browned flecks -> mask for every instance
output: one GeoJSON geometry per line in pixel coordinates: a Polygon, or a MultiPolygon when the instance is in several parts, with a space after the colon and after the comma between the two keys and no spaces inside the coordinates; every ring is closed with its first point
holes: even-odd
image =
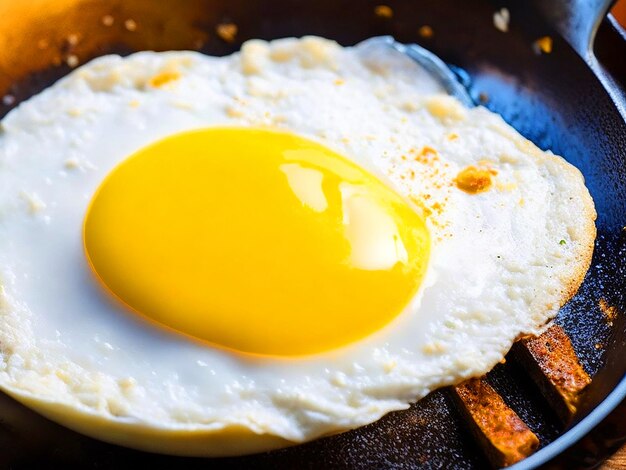
{"type": "Polygon", "coordinates": [[[603,297],[599,301],[599,308],[603,313],[609,325],[612,325],[614,320],[617,318],[618,311],[616,307],[609,305],[607,301],[603,297]]]}
{"type": "Polygon", "coordinates": [[[481,166],[470,165],[459,172],[456,177],[454,182],[459,189],[469,194],[476,194],[488,191],[493,185],[493,178],[498,172],[492,168],[481,166]]]}

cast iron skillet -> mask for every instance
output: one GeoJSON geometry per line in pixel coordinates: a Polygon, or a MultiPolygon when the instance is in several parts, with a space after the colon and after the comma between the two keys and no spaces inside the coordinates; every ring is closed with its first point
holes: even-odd
{"type": "MultiPolygon", "coordinates": [[[[487,378],[540,438],[542,449],[516,467],[531,468],[550,460],[584,435],[626,397],[625,361],[626,353],[625,291],[626,147],[625,98],[612,71],[623,69],[624,41],[611,43],[623,53],[602,52],[607,60],[599,65],[589,47],[596,28],[611,2],[606,0],[500,1],[426,0],[416,1],[385,1],[394,11],[393,19],[378,18],[373,12],[379,1],[317,0],[185,0],[177,2],[158,0],[0,0],[0,91],[2,114],[69,71],[75,57],[81,62],[108,52],[126,53],[144,49],[196,49],[219,56],[237,50],[242,40],[315,34],[332,38],[347,46],[372,36],[391,34],[399,41],[420,43],[460,69],[472,96],[497,112],[529,139],[564,156],[582,171],[598,210],[598,236],[592,266],[578,294],[560,311],[557,321],[567,331],[586,370],[594,378],[586,404],[577,417],[578,423],[565,434],[555,415],[513,358],[493,370],[487,378]],[[235,22],[240,29],[235,43],[222,42],[214,33],[215,25],[223,21],[235,22]],[[511,13],[510,31],[504,34],[493,27],[492,13],[505,5],[511,13]],[[548,34],[554,41],[552,54],[537,55],[531,43],[548,34]],[[601,298],[619,311],[611,326],[597,305],[601,298]],[[430,39],[417,34],[421,25],[430,25],[435,33],[430,39]]],[[[365,428],[282,451],[233,459],[185,459],[147,454],[102,443],[71,432],[36,415],[5,396],[0,394],[0,465],[15,468],[51,466],[78,466],[92,468],[115,468],[146,465],[159,467],[185,464],[195,468],[484,468],[488,464],[465,428],[445,391],[439,390],[404,412],[393,413],[365,428]]]]}

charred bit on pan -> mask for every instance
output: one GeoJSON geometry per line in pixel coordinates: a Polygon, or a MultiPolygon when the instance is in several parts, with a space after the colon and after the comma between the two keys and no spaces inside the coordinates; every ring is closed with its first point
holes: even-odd
{"type": "Polygon", "coordinates": [[[422,25],[418,30],[418,34],[423,38],[427,39],[431,38],[434,34],[434,31],[431,26],[427,25],[422,25]]]}
{"type": "Polygon", "coordinates": [[[224,42],[231,43],[235,42],[238,31],[237,25],[233,23],[221,23],[216,26],[216,33],[224,42]]]}
{"type": "Polygon", "coordinates": [[[506,8],[501,8],[500,10],[495,12],[493,16],[493,22],[495,28],[502,32],[508,32],[510,17],[510,11],[506,8]]]}
{"type": "Polygon", "coordinates": [[[552,38],[549,36],[543,36],[535,41],[533,44],[533,49],[536,54],[548,54],[552,52],[553,44],[552,38]]]}
{"type": "Polygon", "coordinates": [[[79,64],[79,59],[76,55],[72,54],[70,54],[65,58],[65,62],[70,68],[74,68],[78,66],[79,64]]]}
{"type": "Polygon", "coordinates": [[[392,8],[387,5],[379,5],[374,8],[375,15],[381,18],[387,19],[391,19],[393,16],[393,12],[392,8]]]}
{"type": "Polygon", "coordinates": [[[135,20],[128,18],[130,19],[125,20],[124,25],[125,29],[130,32],[132,32],[136,31],[137,27],[137,24],[135,20]]]}
{"type": "Polygon", "coordinates": [[[66,36],[61,47],[60,51],[63,57],[63,62],[71,68],[76,68],[79,64],[79,58],[73,51],[80,41],[80,37],[77,33],[73,33],[66,36]]]}
{"type": "Polygon", "coordinates": [[[80,36],[77,34],[70,34],[66,37],[66,41],[69,47],[74,47],[78,44],[80,40],[80,36]]]}
{"type": "Polygon", "coordinates": [[[599,307],[606,319],[609,326],[613,326],[613,322],[617,317],[618,312],[617,307],[608,304],[608,303],[603,297],[599,301],[599,307]]]}
{"type": "Polygon", "coordinates": [[[113,25],[115,20],[114,21],[114,17],[111,15],[105,15],[101,18],[101,22],[104,26],[109,27],[113,25]]]}

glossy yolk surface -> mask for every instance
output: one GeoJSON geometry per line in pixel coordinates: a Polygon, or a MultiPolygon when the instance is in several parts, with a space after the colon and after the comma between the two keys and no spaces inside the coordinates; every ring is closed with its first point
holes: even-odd
{"type": "Polygon", "coordinates": [[[342,156],[317,143],[291,134],[267,130],[236,128],[213,128],[174,135],[143,149],[128,158],[109,174],[93,197],[84,222],[84,246],[89,263],[103,285],[132,310],[167,327],[219,346],[252,354],[290,356],[316,353],[346,345],[377,331],[401,313],[415,295],[428,263],[430,240],[423,220],[405,201],[374,176],[342,156]]]}

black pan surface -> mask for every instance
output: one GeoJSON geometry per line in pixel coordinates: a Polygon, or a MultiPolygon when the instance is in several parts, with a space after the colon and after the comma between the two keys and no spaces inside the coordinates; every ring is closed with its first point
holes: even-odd
{"type": "MultiPolygon", "coordinates": [[[[293,0],[186,0],[162,17],[144,24],[141,16],[134,18],[139,28],[150,28],[157,36],[167,31],[173,21],[201,34],[202,42],[193,39],[165,42],[148,38],[143,42],[122,34],[116,41],[95,45],[82,59],[110,52],[127,53],[141,49],[169,49],[198,48],[209,54],[222,55],[236,51],[242,41],[251,38],[274,38],[314,34],[332,38],[347,46],[369,37],[390,34],[401,42],[417,42],[465,72],[471,97],[496,112],[537,145],[562,155],[582,171],[598,210],[598,236],[592,266],[578,294],[560,311],[557,321],[569,335],[585,369],[594,379],[585,409],[581,410],[579,420],[612,391],[624,375],[626,351],[626,280],[626,123],[599,80],[571,47],[522,0],[507,2],[447,0],[387,1],[395,13],[392,19],[380,18],[373,13],[378,1],[319,0],[315,1],[293,0]],[[213,34],[216,23],[230,20],[240,27],[236,42],[228,45],[213,34]],[[510,9],[512,19],[509,32],[504,34],[493,27],[493,12],[505,5],[510,9]],[[548,34],[554,41],[552,54],[538,55],[532,48],[533,41],[548,34]],[[599,307],[600,298],[618,309],[618,318],[610,325],[599,307]],[[423,39],[418,32],[422,25],[430,25],[435,35],[423,39]],[[190,9],[203,12],[192,17],[183,13],[190,9]]],[[[469,435],[445,390],[436,391],[404,412],[393,413],[365,428],[296,447],[261,455],[224,459],[189,459],[152,455],[105,444],[73,433],[34,414],[4,395],[0,396],[0,466],[15,468],[79,467],[101,469],[146,466],[162,468],[183,465],[196,468],[484,468],[489,465],[469,435]]],[[[512,357],[489,373],[488,380],[539,437],[543,448],[564,432],[556,416],[512,357]]],[[[2,114],[70,70],[60,63],[21,77],[11,77],[9,92],[17,101],[3,103],[2,114]]],[[[121,1],[110,1],[113,15],[127,15],[121,1]]],[[[9,45],[10,34],[0,29],[0,42],[9,45]]],[[[102,28],[98,22],[88,26],[76,24],[76,28],[102,28]]],[[[84,1],[82,8],[95,8],[96,1],[84,1]]],[[[0,76],[11,74],[11,70],[0,69],[0,76]]]]}

